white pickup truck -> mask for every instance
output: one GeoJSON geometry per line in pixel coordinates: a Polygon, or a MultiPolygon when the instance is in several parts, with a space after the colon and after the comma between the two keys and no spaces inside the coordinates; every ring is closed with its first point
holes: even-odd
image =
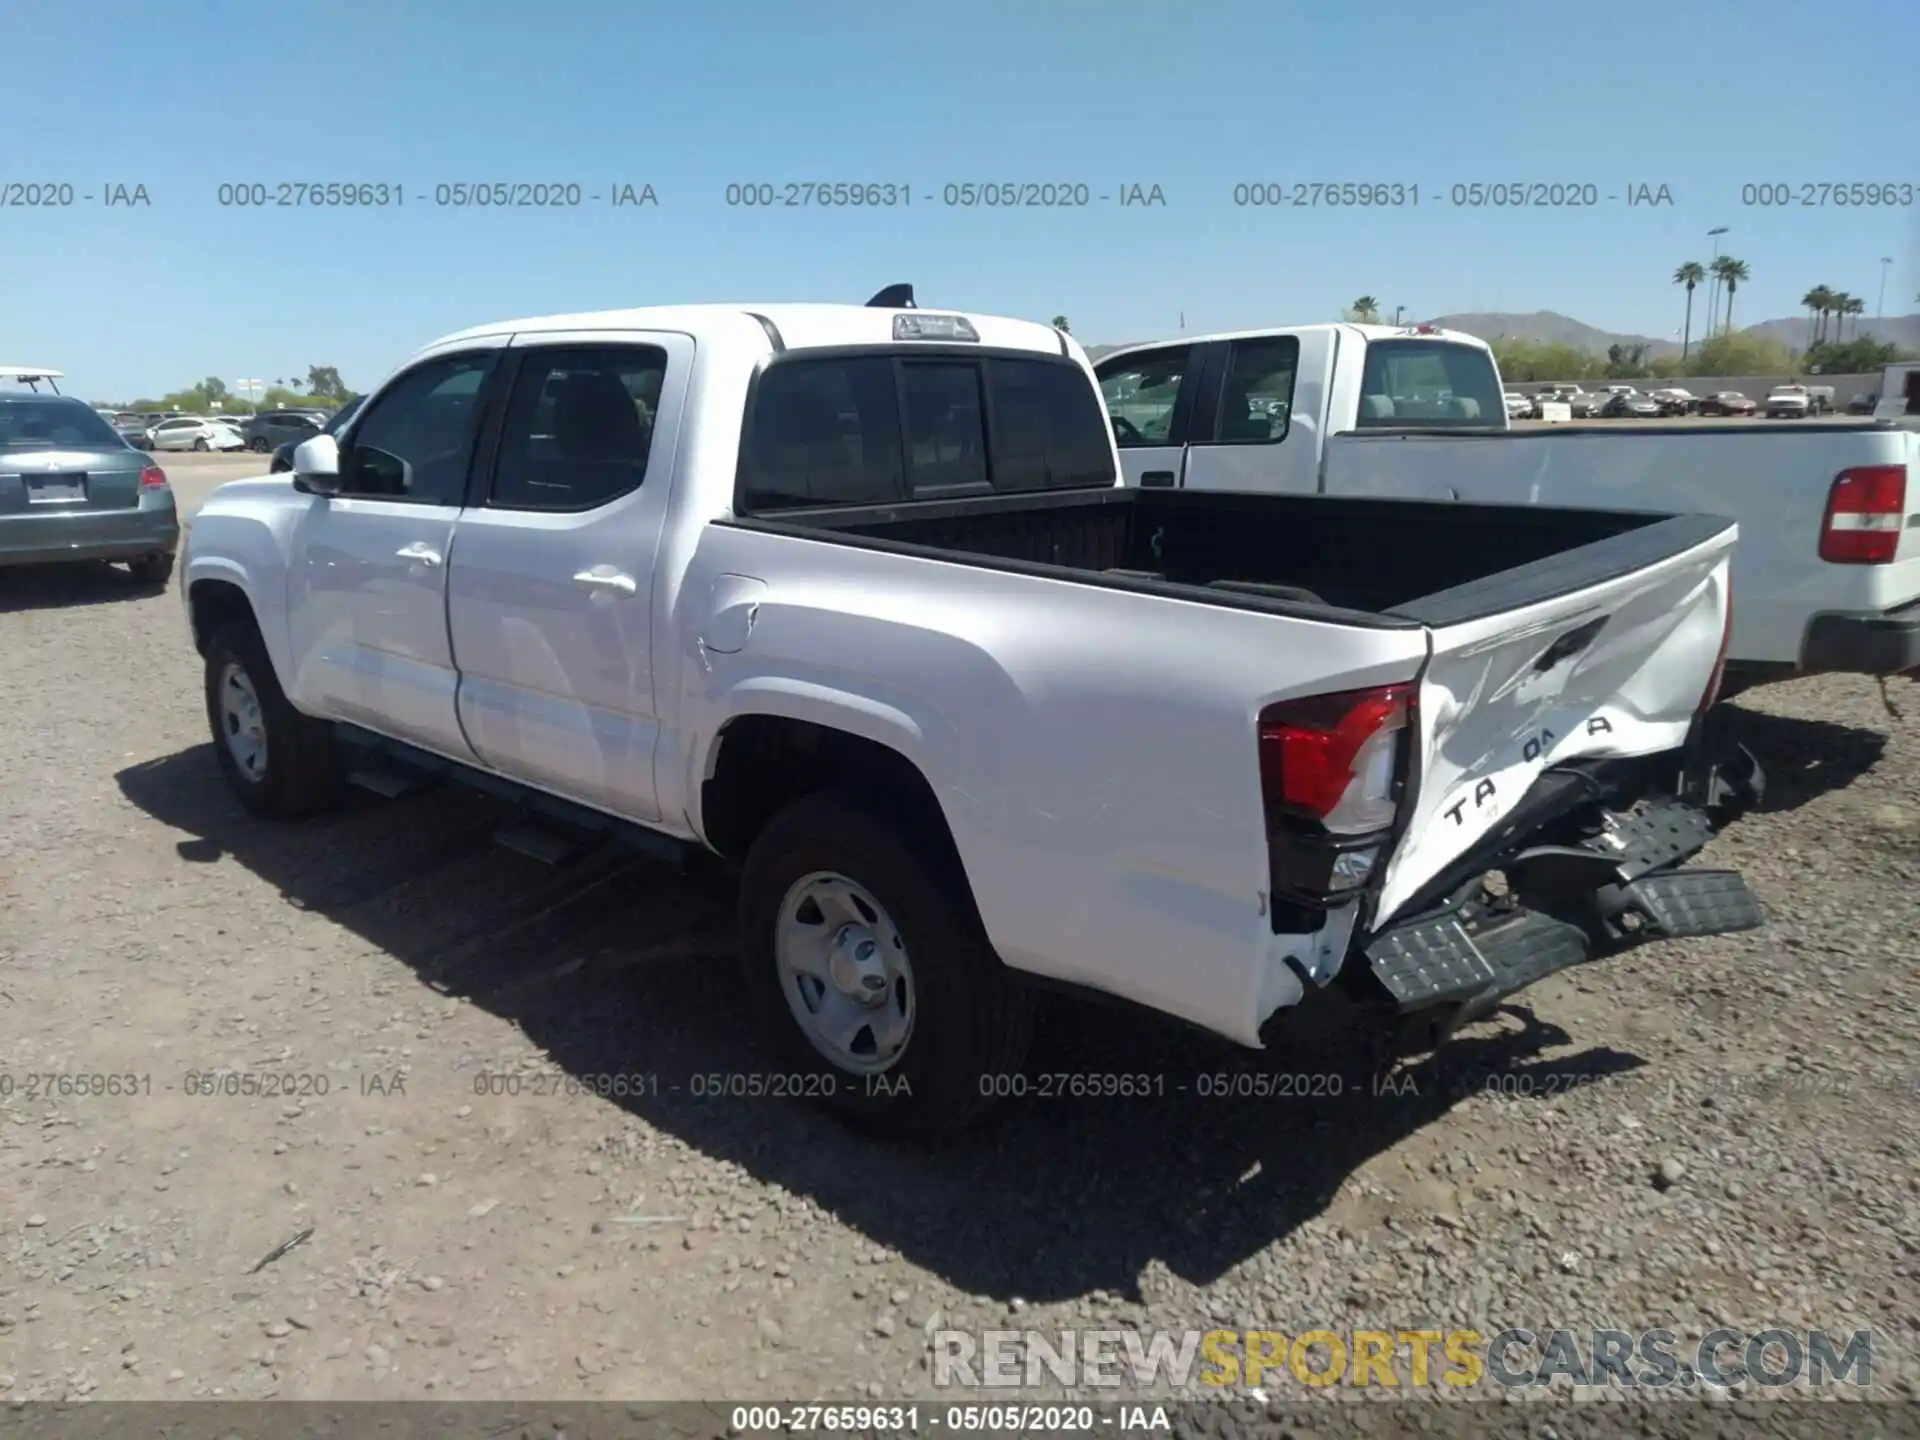
{"type": "Polygon", "coordinates": [[[439,775],[509,792],[548,824],[739,863],[744,991],[807,1092],[886,1128],[945,1128],[980,1111],[1022,1060],[1037,981],[1124,997],[1257,1048],[1264,1022],[1339,978],[1394,1025],[1449,1029],[1542,975],[1650,939],[1752,928],[1761,912],[1735,872],[1679,868],[1711,835],[1710,809],[1751,799],[1758,773],[1704,754],[1702,716],[1718,682],[1735,526],[1719,518],[1127,488],[1085,351],[1051,326],[915,309],[897,286],[866,306],[701,306],[569,315],[482,325],[427,346],[380,385],[346,427],[300,445],[292,472],[217,489],[190,526],[182,583],[220,769],[249,810],[282,818],[320,810],[351,772],[389,794],[398,775],[439,775]]]}
{"type": "Polygon", "coordinates": [[[1920,443],[1914,422],[1811,421],[1785,430],[1743,424],[1555,426],[1515,432],[1508,426],[1498,368],[1486,343],[1438,328],[1329,324],[1192,337],[1132,347],[1103,356],[1097,369],[1118,437],[1127,484],[1152,488],[1334,496],[1385,496],[1725,515],[1739,521],[1741,539],[1733,564],[1734,618],[1726,692],[1800,673],[1840,670],[1890,676],[1920,668],[1920,486],[1913,483],[1920,443]]]}

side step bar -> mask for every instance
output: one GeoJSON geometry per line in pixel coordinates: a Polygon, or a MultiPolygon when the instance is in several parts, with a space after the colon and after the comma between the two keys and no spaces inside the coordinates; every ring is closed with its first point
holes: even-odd
{"type": "Polygon", "coordinates": [[[345,723],[335,723],[335,735],[352,757],[345,768],[351,783],[391,799],[407,793],[424,781],[445,779],[504,801],[520,812],[494,835],[495,842],[545,864],[557,865],[575,858],[597,842],[607,839],[683,869],[701,853],[700,846],[603,813],[488,772],[345,723]]]}

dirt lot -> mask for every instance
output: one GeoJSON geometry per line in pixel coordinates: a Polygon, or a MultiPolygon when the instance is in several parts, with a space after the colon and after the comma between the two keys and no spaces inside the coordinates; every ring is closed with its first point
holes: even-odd
{"type": "MultiPolygon", "coordinates": [[[[1875,1384],[1913,1395],[1920,1335],[1920,719],[1891,719],[1871,683],[1836,678],[1773,688],[1740,701],[1739,728],[1773,774],[1768,806],[1717,840],[1712,854],[1743,869],[1772,911],[1761,934],[1663,946],[1550,981],[1383,1095],[1353,1057],[1313,1048],[1258,1057],[1140,1018],[1063,1005],[1048,1015],[1032,1071],[1155,1072],[1168,1078],[1163,1100],[1014,1102],[991,1128],[939,1149],[881,1148],[791,1103],[707,1097],[705,1077],[757,1068],[730,976],[725,895],[621,856],[556,871],[490,845],[488,803],[449,792],[363,803],[303,827],[247,819],[216,775],[177,589],[155,597],[102,569],[0,572],[0,1178],[0,1393],[12,1398],[769,1397],[928,1395],[924,1333],[932,1328],[1535,1327],[1875,1329],[1875,1384]],[[1197,1099],[1195,1077],[1247,1068],[1339,1075],[1335,1099],[1197,1099]]],[[[242,462],[197,459],[168,463],[189,503],[242,462]]]]}

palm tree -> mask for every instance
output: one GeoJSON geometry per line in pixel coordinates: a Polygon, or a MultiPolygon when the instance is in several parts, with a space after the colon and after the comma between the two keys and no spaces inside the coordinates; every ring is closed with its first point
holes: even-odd
{"type": "Polygon", "coordinates": [[[1351,307],[1357,321],[1364,323],[1372,323],[1378,320],[1379,304],[1377,298],[1367,294],[1360,297],[1354,301],[1351,307]]]}
{"type": "Polygon", "coordinates": [[[1830,288],[1823,284],[1813,287],[1803,295],[1801,303],[1808,310],[1810,318],[1809,340],[1808,349],[1818,343],[1822,337],[1823,324],[1832,295],[1830,288]]]}
{"type": "Polygon", "coordinates": [[[1850,313],[1851,295],[1844,291],[1835,291],[1829,298],[1829,309],[1836,318],[1834,338],[1836,344],[1845,340],[1845,318],[1850,313]]]}
{"type": "Polygon", "coordinates": [[[1064,315],[1055,315],[1051,321],[1052,327],[1064,333],[1070,333],[1068,318],[1064,315]]]}
{"type": "Polygon", "coordinates": [[[1858,338],[1858,319],[1864,312],[1865,305],[1863,297],[1847,296],[1845,314],[1854,317],[1854,337],[1858,338]]]}
{"type": "Polygon", "coordinates": [[[1747,264],[1730,256],[1721,256],[1713,262],[1713,273],[1725,288],[1727,301],[1722,333],[1731,333],[1732,328],[1731,319],[1733,298],[1739,283],[1750,279],[1750,270],[1747,264]]]}
{"type": "Polygon", "coordinates": [[[1696,261],[1687,261],[1677,268],[1672,277],[1672,283],[1684,285],[1686,292],[1686,316],[1683,334],[1683,362],[1686,358],[1690,342],[1691,306],[1695,287],[1707,279],[1707,271],[1696,261]]]}

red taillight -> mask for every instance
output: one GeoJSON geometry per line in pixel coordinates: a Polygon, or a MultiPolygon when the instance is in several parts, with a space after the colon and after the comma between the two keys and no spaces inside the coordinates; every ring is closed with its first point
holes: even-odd
{"type": "Polygon", "coordinates": [[[1825,562],[1849,564],[1886,564],[1894,560],[1905,522],[1906,500],[1906,467],[1902,465],[1856,467],[1839,473],[1831,486],[1819,544],[1819,557],[1825,562]]]}
{"type": "Polygon", "coordinates": [[[1314,820],[1336,833],[1361,833],[1386,828],[1394,818],[1398,736],[1410,723],[1414,691],[1408,684],[1293,699],[1265,708],[1258,726],[1263,794],[1270,820],[1285,815],[1314,820]]]}
{"type": "Polygon", "coordinates": [[[149,464],[142,471],[139,484],[141,489],[165,487],[168,483],[167,477],[162,469],[156,465],[149,464]]]}

